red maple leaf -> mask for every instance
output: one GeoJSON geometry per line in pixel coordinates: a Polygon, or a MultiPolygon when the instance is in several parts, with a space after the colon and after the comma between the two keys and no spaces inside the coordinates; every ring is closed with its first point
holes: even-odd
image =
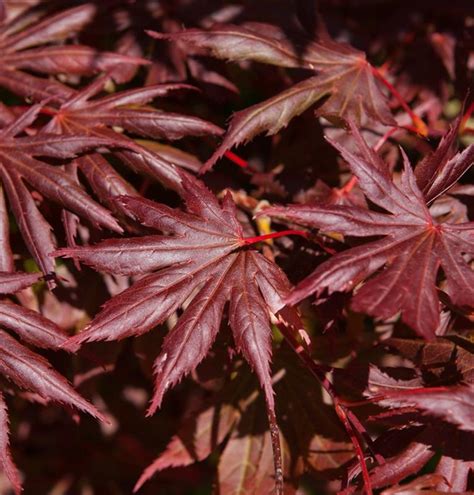
{"type": "Polygon", "coordinates": [[[140,279],[133,286],[111,299],[85,330],[69,340],[65,347],[74,347],[85,342],[101,340],[115,340],[147,332],[167,318],[186,303],[186,308],[176,324],[165,338],[161,352],[155,362],[155,391],[147,414],[153,414],[160,405],[165,391],[198,366],[209,351],[219,330],[225,306],[229,302],[228,318],[236,346],[256,373],[265,392],[274,449],[277,485],[282,485],[281,459],[274,413],[274,400],[270,374],[271,342],[270,314],[276,315],[284,306],[283,300],[289,293],[289,283],[283,272],[260,253],[246,247],[262,238],[244,238],[242,227],[237,219],[235,206],[230,194],[226,195],[221,206],[213,194],[206,189],[203,184],[182,174],[187,213],[137,197],[122,197],[121,201],[125,209],[144,225],[160,231],[165,234],[117,240],[108,240],[90,247],[60,249],[57,254],[71,257],[106,272],[133,275],[156,271],[140,279]]]}
{"type": "MultiPolygon", "coordinates": [[[[474,224],[469,222],[460,224],[438,223],[432,216],[426,205],[426,200],[417,184],[408,159],[404,155],[404,167],[399,185],[394,183],[385,165],[377,154],[367,146],[355,126],[351,128],[360,152],[359,156],[332,142],[351,168],[367,198],[387,212],[378,212],[355,207],[323,205],[297,205],[285,207],[276,207],[265,210],[265,214],[325,231],[335,231],[348,236],[382,238],[339,253],[321,265],[297,286],[287,302],[294,304],[311,294],[320,294],[325,290],[330,292],[351,290],[364,280],[363,286],[357,289],[352,301],[352,309],[382,318],[388,318],[400,311],[402,320],[426,338],[433,338],[440,321],[440,310],[436,283],[438,272],[442,268],[446,278],[446,290],[453,303],[459,306],[474,306],[474,274],[465,258],[474,255],[474,224]]],[[[465,169],[474,150],[473,145],[449,161],[449,169],[465,169]]],[[[445,186],[435,186],[442,191],[452,184],[452,176],[443,168],[445,186]]]]}
{"type": "Polygon", "coordinates": [[[292,118],[300,114],[317,102],[328,97],[318,110],[319,115],[360,122],[363,117],[390,125],[395,123],[385,98],[378,87],[372,66],[366,61],[365,54],[346,44],[335,42],[325,32],[321,32],[317,42],[306,39],[300,32],[289,39],[282,30],[269,24],[257,23],[246,23],[238,26],[230,25],[215,25],[207,31],[195,29],[169,34],[149,32],[151,36],[158,39],[177,40],[205,49],[208,53],[216,57],[234,61],[249,60],[283,67],[308,69],[318,74],[294,85],[276,96],[238,112],[233,116],[226,135],[222,143],[205,165],[203,171],[208,170],[230,148],[240,143],[248,141],[265,130],[269,136],[275,134],[289,123],[292,118]]]}
{"type": "MultiPolygon", "coordinates": [[[[63,376],[58,373],[45,358],[29,349],[26,345],[20,343],[8,333],[0,328],[0,374],[21,389],[38,394],[42,399],[54,401],[83,410],[95,417],[104,420],[100,412],[76,392],[63,376]]],[[[67,334],[55,324],[38,313],[14,303],[3,297],[0,301],[0,325],[16,333],[27,344],[46,349],[58,349],[67,341],[67,334]]],[[[12,484],[17,495],[22,492],[20,476],[12,459],[9,448],[7,407],[2,392],[0,392],[0,465],[12,484]]],[[[30,274],[0,271],[0,291],[2,295],[16,292],[29,286],[40,278],[40,274],[30,274]]]]}
{"type": "Polygon", "coordinates": [[[56,74],[65,73],[79,75],[91,75],[100,71],[107,70],[121,64],[135,65],[148,64],[146,60],[117,53],[105,52],[83,45],[58,44],[80,31],[94,16],[96,9],[92,4],[86,4],[66,10],[42,19],[38,17],[38,12],[26,11],[8,21],[0,30],[0,85],[17,94],[38,100],[64,98],[71,96],[75,91],[57,81],[34,76],[24,71],[26,70],[44,74],[56,74]]]}

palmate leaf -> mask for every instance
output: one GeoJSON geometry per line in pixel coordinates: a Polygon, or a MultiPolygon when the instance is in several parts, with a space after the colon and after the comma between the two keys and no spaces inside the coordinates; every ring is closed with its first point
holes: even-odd
{"type": "Polygon", "coordinates": [[[290,40],[279,28],[268,24],[256,23],[247,23],[239,26],[225,25],[216,25],[207,31],[192,29],[177,33],[167,34],[148,32],[153,38],[180,41],[205,49],[212,55],[219,58],[236,61],[249,60],[283,67],[308,69],[315,71],[317,75],[296,84],[273,98],[238,112],[233,116],[223,142],[205,165],[203,171],[210,169],[221,156],[231,147],[250,140],[262,131],[271,136],[287,125],[292,118],[300,114],[317,102],[328,97],[318,110],[318,114],[345,120],[353,120],[360,123],[363,116],[388,125],[395,124],[386,100],[377,85],[371,66],[365,58],[365,54],[345,44],[337,43],[322,33],[318,42],[301,39],[301,34],[290,40]]]}
{"type": "Polygon", "coordinates": [[[57,45],[53,43],[62,42],[80,31],[94,16],[96,9],[92,4],[84,4],[47,17],[43,20],[27,11],[0,27],[0,84],[16,94],[42,100],[47,97],[54,99],[71,97],[71,89],[56,81],[45,80],[24,72],[23,69],[44,74],[57,74],[64,73],[80,75],[89,75],[115,67],[120,64],[147,64],[146,60],[110,52],[101,52],[93,48],[81,45],[57,45]]]}
{"type": "Polygon", "coordinates": [[[155,392],[149,411],[151,415],[159,406],[165,391],[197,366],[207,353],[217,334],[226,302],[230,300],[229,319],[236,346],[255,370],[265,391],[269,406],[273,408],[274,401],[269,372],[271,349],[270,313],[276,314],[284,307],[283,298],[288,294],[289,284],[284,274],[278,267],[256,251],[247,249],[241,226],[237,220],[235,206],[230,195],[226,196],[221,207],[216,199],[200,182],[193,180],[182,174],[188,212],[184,212],[140,198],[124,197],[121,200],[125,208],[144,225],[162,231],[166,235],[160,235],[105,241],[95,246],[60,250],[58,254],[71,257],[106,272],[124,274],[137,274],[160,270],[139,280],[129,289],[110,300],[85,331],[70,340],[68,346],[96,340],[114,340],[145,333],[168,317],[191,297],[191,301],[175,326],[166,337],[161,354],[155,362],[156,382],[155,392]]]}
{"type": "MultiPolygon", "coordinates": [[[[161,111],[146,105],[156,98],[165,96],[173,91],[193,88],[183,84],[164,84],[117,92],[113,94],[91,99],[103,90],[110,77],[106,75],[99,78],[61,103],[58,109],[47,107],[44,112],[53,114],[51,121],[42,129],[42,133],[91,136],[123,140],[125,144],[130,141],[124,135],[113,132],[112,127],[119,127],[129,134],[146,138],[176,140],[186,136],[219,135],[224,131],[213,124],[197,117],[161,111]]],[[[174,165],[196,169],[196,158],[173,148],[162,150],[157,146],[151,150],[134,143],[135,151],[115,150],[113,154],[132,169],[157,179],[166,186],[179,191],[181,186],[181,181],[174,165]]],[[[110,207],[117,210],[117,204],[112,201],[115,196],[136,194],[133,187],[123,179],[101,154],[94,153],[77,158],[74,163],[81,170],[100,199],[110,207]]]]}
{"type": "MultiPolygon", "coordinates": [[[[422,193],[416,183],[414,175],[406,157],[400,183],[395,184],[380,158],[365,143],[356,128],[352,125],[352,132],[361,153],[357,156],[333,142],[351,168],[367,198],[389,213],[383,213],[352,207],[321,205],[303,205],[271,208],[264,213],[278,218],[327,231],[336,231],[346,235],[361,237],[383,236],[382,238],[339,253],[323,264],[297,286],[288,301],[293,304],[314,293],[318,295],[325,290],[330,292],[351,290],[364,280],[365,284],[358,289],[351,303],[354,310],[382,318],[388,318],[401,311],[402,320],[424,338],[433,338],[440,321],[440,311],[436,285],[437,272],[442,268],[446,277],[446,289],[453,303],[459,306],[474,306],[474,274],[463,255],[474,256],[474,225],[470,223],[457,224],[439,223],[429,213],[422,193]]],[[[468,154],[470,148],[448,162],[455,165],[468,154]]],[[[444,168],[443,173],[450,184],[449,172],[444,168]]]]}
{"type": "MultiPolygon", "coordinates": [[[[53,272],[54,266],[50,253],[55,249],[49,225],[40,212],[26,184],[40,193],[44,197],[57,203],[90,221],[95,226],[121,232],[121,228],[108,210],[98,204],[64,171],[59,167],[51,165],[35,157],[42,156],[62,159],[75,157],[82,152],[102,146],[113,144],[113,138],[107,137],[44,134],[31,136],[15,137],[34,121],[42,105],[38,104],[32,107],[26,112],[0,131],[0,179],[21,233],[28,248],[44,274],[53,272]]],[[[117,140],[115,144],[125,146],[124,140],[117,140]]],[[[2,241],[7,242],[6,231],[2,241]]],[[[7,219],[4,214],[3,218],[6,224],[7,219]]],[[[9,250],[8,246],[3,249],[9,250]]]]}
{"type": "Polygon", "coordinates": [[[165,234],[118,240],[109,240],[92,247],[60,249],[57,254],[71,257],[106,272],[129,275],[157,271],[140,279],[131,287],[108,301],[103,309],[83,332],[70,339],[65,346],[71,349],[85,342],[101,340],[115,340],[144,333],[165,320],[186,303],[186,308],[176,324],[165,338],[161,352],[154,363],[155,389],[148,413],[153,414],[161,404],[165,391],[198,366],[209,351],[219,330],[225,306],[229,302],[229,321],[237,350],[243,355],[257,375],[265,394],[272,434],[277,492],[282,493],[281,459],[278,433],[274,412],[274,399],[270,376],[271,340],[270,315],[276,315],[284,306],[283,300],[289,293],[289,283],[285,275],[277,266],[255,250],[248,249],[232,198],[227,193],[221,207],[214,195],[207,190],[203,184],[181,172],[187,213],[137,197],[123,197],[121,200],[125,209],[144,225],[160,231],[165,234]]]}
{"type": "Polygon", "coordinates": [[[158,97],[163,97],[174,91],[194,88],[184,84],[163,84],[121,91],[105,96],[91,99],[102,91],[109,78],[105,76],[98,79],[61,104],[51,122],[45,128],[46,132],[84,132],[95,127],[109,127],[118,126],[132,134],[155,139],[162,139],[177,140],[189,135],[198,136],[223,133],[220,128],[202,119],[192,116],[161,111],[157,109],[146,105],[158,97]]]}
{"type": "MultiPolygon", "coordinates": [[[[104,416],[91,404],[79,395],[61,374],[55,371],[47,360],[16,340],[12,336],[0,329],[0,374],[21,389],[38,394],[41,398],[77,408],[90,414],[98,419],[105,420],[104,416]]],[[[48,349],[59,349],[67,340],[67,334],[59,327],[49,320],[38,313],[2,298],[0,302],[0,327],[14,331],[25,343],[48,349]]],[[[2,393],[0,391],[0,465],[12,484],[16,494],[21,492],[21,482],[17,468],[13,462],[9,448],[7,407],[2,393]]],[[[29,286],[39,279],[39,274],[28,274],[17,272],[0,272],[0,285],[2,294],[16,292],[29,286]]]]}

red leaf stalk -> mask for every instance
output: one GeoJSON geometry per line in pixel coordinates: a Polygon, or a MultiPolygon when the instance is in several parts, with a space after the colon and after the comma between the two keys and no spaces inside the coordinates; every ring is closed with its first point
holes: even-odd
{"type": "Polygon", "coordinates": [[[402,96],[398,91],[381,73],[376,67],[372,67],[372,71],[375,76],[390,92],[399,102],[402,107],[407,113],[410,117],[418,133],[423,136],[428,136],[428,130],[426,125],[420,117],[414,113],[402,96]]]}
{"type": "Polygon", "coordinates": [[[227,158],[237,165],[242,168],[248,168],[249,165],[248,162],[236,154],[231,151],[226,151],[224,154],[227,158]]]}
{"type": "Polygon", "coordinates": [[[308,233],[304,231],[291,229],[289,230],[285,230],[278,232],[251,237],[241,239],[241,245],[249,245],[270,239],[272,239],[290,235],[298,235],[303,237],[308,238],[308,233]]]}
{"type": "Polygon", "coordinates": [[[467,122],[471,116],[474,111],[474,101],[473,101],[468,108],[464,114],[461,120],[460,126],[459,128],[461,134],[465,131],[465,127],[467,122]]]}

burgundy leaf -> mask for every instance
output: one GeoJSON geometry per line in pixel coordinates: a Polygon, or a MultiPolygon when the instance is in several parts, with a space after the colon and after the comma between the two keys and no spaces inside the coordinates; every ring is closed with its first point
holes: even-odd
{"type": "MultiPolygon", "coordinates": [[[[17,50],[21,50],[46,43],[63,40],[82,29],[84,25],[91,21],[96,11],[95,7],[91,4],[86,4],[81,6],[72,8],[61,12],[55,15],[46,17],[44,20],[25,29],[2,39],[1,45],[3,50],[10,52],[17,50]]],[[[17,21],[13,25],[17,24],[22,25],[17,21]]]]}
{"type": "MultiPolygon", "coordinates": [[[[157,143],[146,147],[136,144],[125,136],[108,129],[118,127],[133,135],[159,139],[179,139],[189,135],[221,134],[222,130],[213,124],[196,117],[161,111],[144,105],[157,97],[166,95],[172,91],[192,88],[182,84],[163,84],[118,92],[111,95],[93,99],[104,87],[110,77],[104,76],[94,81],[88,86],[64,101],[58,110],[48,109],[54,116],[42,130],[43,134],[54,133],[59,134],[58,140],[62,140],[65,134],[79,136],[97,137],[99,139],[109,139],[111,143],[121,143],[125,147],[133,147],[135,152],[122,151],[114,153],[118,158],[133,170],[157,179],[165,185],[180,192],[182,188],[180,178],[175,169],[175,165],[196,169],[201,163],[193,156],[172,148],[165,148],[157,143]]],[[[121,194],[133,194],[133,187],[121,179],[107,163],[96,154],[79,159],[76,163],[89,180],[92,187],[102,201],[109,205],[110,199],[121,194]]]]}
{"type": "Polygon", "coordinates": [[[440,460],[436,468],[436,473],[442,476],[445,481],[437,486],[443,491],[462,492],[467,491],[470,474],[474,471],[474,461],[467,461],[460,459],[455,459],[451,457],[443,455],[440,460]]]}
{"type": "Polygon", "coordinates": [[[31,310],[4,300],[0,300],[0,325],[14,331],[19,335],[22,340],[34,346],[44,348],[58,348],[67,340],[67,334],[60,328],[52,322],[38,313],[31,310]]]}
{"type": "Polygon", "coordinates": [[[50,79],[41,79],[26,73],[6,68],[0,66],[0,85],[12,92],[37,101],[43,101],[49,98],[55,101],[62,101],[74,94],[74,90],[64,85],[57,81],[50,79]]]}
{"type": "Polygon", "coordinates": [[[62,376],[53,369],[47,360],[20,344],[5,332],[0,331],[0,372],[22,389],[28,390],[36,393],[45,399],[51,400],[80,409],[105,422],[105,417],[91,404],[81,397],[62,376]]]}
{"type": "Polygon", "coordinates": [[[432,153],[425,156],[415,169],[415,174],[418,186],[423,193],[427,202],[431,202],[452,187],[459,179],[471,166],[474,162],[474,145],[470,145],[461,153],[455,153],[455,141],[459,132],[460,120],[459,117],[452,127],[442,138],[436,150],[432,153]]]}
{"type": "Polygon", "coordinates": [[[383,238],[339,253],[323,264],[297,286],[288,301],[293,304],[313,293],[320,294],[325,290],[329,292],[350,290],[366,279],[365,283],[356,293],[352,302],[352,309],[382,318],[388,318],[401,311],[403,320],[425,338],[433,338],[440,321],[438,296],[436,290],[436,275],[441,266],[446,276],[447,290],[452,301],[459,306],[474,306],[474,294],[473,290],[474,274],[461,254],[474,254],[472,242],[473,231],[470,223],[461,224],[439,223],[428,213],[423,196],[416,183],[414,175],[406,157],[400,183],[395,185],[387,170],[381,169],[378,156],[367,147],[356,128],[352,125],[352,132],[356,139],[361,155],[356,155],[336,143],[332,143],[340,152],[351,168],[367,198],[389,213],[373,212],[353,207],[322,205],[299,205],[266,209],[265,214],[304,225],[358,237],[383,236],[383,238]]]}
{"type": "Polygon", "coordinates": [[[399,454],[387,459],[384,465],[376,467],[371,473],[371,479],[373,487],[377,488],[397,483],[409,476],[418,473],[434,455],[429,447],[430,446],[413,440],[403,452],[399,454]]]}
{"type": "Polygon", "coordinates": [[[6,404],[4,400],[3,394],[0,393],[0,464],[3,471],[12,485],[16,495],[20,494],[22,490],[22,485],[20,475],[16,466],[12,458],[9,446],[9,422],[6,404]]]}
{"type": "Polygon", "coordinates": [[[266,131],[268,135],[273,135],[288,124],[290,120],[324,97],[330,96],[318,110],[318,114],[348,120],[356,120],[359,124],[364,116],[391,126],[395,123],[387,104],[377,85],[371,66],[366,60],[364,54],[347,45],[335,42],[325,35],[316,42],[301,38],[301,33],[289,40],[283,31],[269,24],[248,23],[240,26],[216,25],[207,31],[193,29],[171,34],[148,32],[152,37],[182,42],[203,48],[216,57],[234,61],[251,60],[291,68],[297,67],[315,71],[317,75],[297,84],[273,98],[237,113],[233,117],[228,131],[222,143],[205,165],[203,171],[209,170],[215,163],[231,147],[251,139],[260,133],[266,131]]]}
{"type": "Polygon", "coordinates": [[[25,15],[13,20],[8,29],[4,29],[0,34],[0,63],[2,67],[0,74],[0,84],[21,95],[44,98],[46,95],[65,96],[69,93],[67,88],[53,81],[46,84],[44,80],[22,72],[21,68],[47,74],[58,74],[67,72],[71,74],[84,75],[91,75],[98,72],[114,68],[121,64],[136,65],[148,64],[148,61],[140,58],[109,52],[102,52],[90,47],[78,45],[55,45],[54,42],[63,42],[81,30],[94,16],[96,9],[91,3],[71,8],[53,16],[49,16],[34,25],[35,16],[25,15]],[[12,84],[12,78],[17,79],[19,84],[12,84]]]}
{"type": "Polygon", "coordinates": [[[87,46],[77,45],[67,45],[63,46],[45,47],[0,56],[0,62],[6,67],[10,69],[25,69],[46,74],[56,74],[64,72],[77,75],[93,75],[101,71],[112,69],[121,64],[148,64],[148,60],[109,52],[99,52],[95,49],[87,46]]]}
{"type": "Polygon", "coordinates": [[[13,256],[10,245],[9,238],[9,233],[10,227],[8,213],[5,198],[3,187],[0,190],[0,271],[10,272],[13,271],[13,256]]]}
{"type": "Polygon", "coordinates": [[[60,132],[84,134],[84,130],[100,126],[117,126],[122,127],[131,133],[153,138],[179,139],[187,135],[222,134],[222,129],[200,118],[155,110],[144,105],[157,97],[165,95],[174,90],[189,88],[189,86],[176,84],[168,84],[152,86],[120,92],[94,100],[89,99],[102,90],[108,78],[106,77],[97,80],[70,99],[64,102],[51,122],[46,126],[45,131],[52,130],[60,132]]]}
{"type": "Polygon", "coordinates": [[[214,153],[201,170],[203,173],[211,169],[218,159],[222,157],[228,149],[236,145],[247,142],[262,132],[266,131],[267,135],[274,135],[289,123],[291,119],[303,112],[324,96],[324,93],[319,86],[315,84],[315,78],[309,78],[297,84],[277,95],[261,103],[252,106],[234,114],[231,120],[227,131],[222,142],[214,153]]]}
{"type": "Polygon", "coordinates": [[[469,431],[474,431],[474,385],[470,384],[468,385],[461,385],[452,387],[424,388],[409,390],[405,392],[399,391],[382,391],[385,399],[381,401],[382,405],[393,407],[401,404],[413,406],[421,409],[426,413],[443,419],[449,422],[457,425],[459,429],[469,431]]]}
{"type": "Polygon", "coordinates": [[[18,272],[16,273],[10,272],[6,272],[2,271],[0,274],[0,294],[7,294],[17,292],[29,286],[38,281],[42,274],[36,273],[27,274],[18,272]]]}
{"type": "Polygon", "coordinates": [[[88,194],[65,172],[58,167],[46,163],[34,157],[43,156],[58,158],[71,158],[82,152],[105,145],[125,145],[121,139],[114,140],[108,137],[82,136],[60,136],[52,134],[44,134],[22,137],[13,137],[25,127],[30,124],[39,107],[34,106],[27,113],[27,117],[22,116],[0,131],[2,142],[0,146],[0,174],[11,208],[28,248],[44,273],[52,272],[54,267],[49,255],[55,249],[49,226],[42,216],[25,184],[26,183],[38,191],[45,197],[82,216],[98,227],[105,227],[120,233],[121,228],[109,212],[90,198],[88,194]]]}
{"type": "Polygon", "coordinates": [[[105,241],[97,246],[60,250],[59,254],[67,255],[105,271],[124,274],[141,273],[161,269],[157,274],[149,275],[109,302],[85,331],[69,341],[73,344],[96,340],[112,340],[143,333],[162,322],[194,292],[198,291],[176,325],[167,336],[155,365],[157,380],[150,413],[156,410],[166,389],[192,370],[206,355],[218,332],[225,302],[231,300],[230,321],[237,348],[241,351],[255,370],[266,392],[269,405],[273,408],[273,394],[271,390],[268,362],[270,358],[270,337],[269,312],[276,313],[283,307],[282,299],[288,288],[288,284],[282,272],[255,251],[236,251],[244,242],[242,230],[235,216],[235,207],[228,195],[221,208],[213,196],[199,183],[183,176],[187,197],[188,212],[182,212],[138,198],[123,198],[123,203],[130,212],[145,225],[174,235],[147,237],[105,241]],[[253,306],[249,312],[250,300],[253,306]]]}

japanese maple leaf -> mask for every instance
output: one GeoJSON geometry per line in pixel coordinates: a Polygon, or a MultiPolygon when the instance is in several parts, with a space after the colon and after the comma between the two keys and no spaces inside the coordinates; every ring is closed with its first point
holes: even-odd
{"type": "Polygon", "coordinates": [[[131,287],[110,300],[87,328],[69,341],[67,347],[91,341],[121,339],[129,336],[143,334],[165,320],[188,300],[190,301],[177,323],[167,336],[155,365],[156,381],[155,392],[149,410],[150,415],[159,407],[166,390],[195,368],[206,355],[218,332],[225,305],[229,301],[229,320],[237,347],[257,373],[271,409],[274,403],[269,371],[271,335],[269,315],[278,313],[283,307],[283,298],[288,294],[289,284],[282,271],[257,251],[245,248],[254,238],[245,240],[230,194],[226,195],[221,207],[216,199],[200,182],[192,180],[183,174],[183,184],[187,205],[187,213],[137,197],[123,197],[121,201],[127,210],[144,225],[161,231],[165,234],[117,240],[108,240],[94,246],[59,250],[58,254],[71,257],[108,273],[134,275],[157,271],[142,278],[131,287]]]}
{"type": "MultiPolygon", "coordinates": [[[[11,210],[16,219],[20,231],[29,250],[41,269],[46,274],[52,272],[54,268],[53,260],[49,255],[55,249],[49,225],[40,212],[27,185],[39,192],[42,196],[59,204],[89,221],[98,227],[105,227],[120,233],[122,230],[109,211],[90,198],[88,194],[60,167],[51,165],[37,158],[41,156],[63,159],[72,158],[84,151],[113,143],[112,137],[80,136],[69,136],[49,134],[16,137],[33,122],[41,108],[41,103],[34,106],[7,126],[0,130],[0,180],[9,202],[11,210]]],[[[2,217],[2,251],[8,251],[8,235],[7,218],[5,214],[3,191],[0,191],[0,208],[4,213],[2,217]]],[[[118,144],[124,146],[121,139],[118,144]]]]}
{"type": "Polygon", "coordinates": [[[386,211],[385,213],[354,207],[323,205],[300,205],[270,208],[265,214],[307,226],[357,237],[383,237],[340,253],[321,265],[297,286],[287,302],[294,304],[311,294],[319,295],[325,290],[330,292],[351,290],[364,280],[364,285],[357,290],[352,302],[352,309],[382,318],[388,318],[400,311],[402,320],[424,338],[433,338],[440,321],[440,312],[436,282],[438,271],[442,268],[446,278],[446,289],[453,303],[460,306],[474,306],[474,274],[464,256],[474,256],[474,223],[453,224],[437,222],[430,213],[405,155],[404,167],[399,185],[394,183],[385,165],[374,151],[367,146],[354,125],[352,131],[361,155],[353,154],[336,143],[332,143],[348,163],[360,186],[368,199],[386,211]]]}
{"type": "Polygon", "coordinates": [[[321,32],[320,39],[316,42],[303,39],[301,33],[291,41],[277,26],[260,23],[246,23],[241,25],[215,25],[207,31],[195,29],[169,34],[148,32],[154,38],[180,41],[205,49],[215,57],[235,61],[249,60],[289,68],[301,68],[316,71],[316,75],[296,84],[274,97],[234,114],[224,140],[205,165],[203,171],[208,170],[230,148],[240,143],[248,141],[260,133],[266,131],[268,135],[273,135],[288,124],[290,120],[324,98],[328,97],[318,110],[319,115],[360,122],[363,116],[388,125],[395,124],[385,98],[377,86],[372,66],[366,61],[365,54],[345,44],[336,42],[321,32]],[[302,47],[298,51],[298,42],[302,47]]]}
{"type": "Polygon", "coordinates": [[[56,44],[64,41],[80,31],[94,16],[96,9],[92,4],[85,4],[42,19],[38,19],[38,11],[26,11],[0,27],[0,85],[17,94],[40,100],[47,98],[67,98],[73,94],[71,89],[54,80],[44,79],[29,74],[21,69],[49,75],[64,73],[79,75],[89,75],[115,67],[119,64],[147,64],[146,60],[110,52],[104,52],[82,45],[56,44]]]}
{"type": "MultiPolygon", "coordinates": [[[[163,139],[177,140],[187,136],[220,135],[223,131],[215,125],[197,117],[162,111],[147,105],[155,98],[165,96],[172,91],[193,88],[182,84],[164,84],[122,91],[109,95],[93,99],[104,87],[110,77],[105,75],[64,101],[58,109],[47,107],[42,112],[51,113],[53,117],[41,132],[69,135],[111,136],[115,139],[127,139],[124,135],[113,132],[112,127],[119,127],[129,134],[159,140],[163,139]]],[[[136,144],[134,152],[114,150],[114,154],[133,169],[139,171],[159,180],[166,186],[179,190],[181,181],[173,164],[196,169],[196,160],[183,153],[179,160],[176,152],[170,156],[169,149],[165,150],[155,147],[158,151],[145,148],[136,144]]],[[[115,170],[104,157],[96,153],[77,158],[74,163],[80,168],[97,194],[103,202],[110,204],[113,196],[134,194],[134,190],[115,170]]]]}
{"type": "Polygon", "coordinates": [[[62,104],[49,124],[45,127],[48,132],[81,132],[86,133],[94,128],[118,126],[134,135],[155,139],[177,140],[189,135],[198,136],[210,134],[221,134],[222,130],[213,124],[197,117],[163,111],[146,105],[156,98],[165,96],[172,91],[183,89],[194,89],[190,86],[183,84],[161,84],[140,88],[121,91],[102,97],[91,99],[103,90],[109,78],[105,76],[98,79],[82,90],[77,92],[62,104]]]}
{"type": "MultiPolygon", "coordinates": [[[[88,413],[97,418],[104,419],[94,406],[81,397],[61,375],[53,369],[50,363],[43,357],[19,342],[4,330],[0,329],[0,375],[6,378],[21,389],[38,394],[41,398],[58,402],[68,406],[73,406],[88,413]]],[[[0,326],[14,332],[26,343],[37,347],[49,349],[57,349],[67,341],[67,335],[63,330],[40,314],[12,302],[3,297],[0,300],[0,326]]],[[[9,448],[7,407],[2,392],[0,390],[0,465],[12,484],[17,495],[21,492],[21,480],[17,469],[12,459],[9,448]]],[[[40,275],[0,271],[0,295],[20,291],[38,280],[40,275]]]]}

